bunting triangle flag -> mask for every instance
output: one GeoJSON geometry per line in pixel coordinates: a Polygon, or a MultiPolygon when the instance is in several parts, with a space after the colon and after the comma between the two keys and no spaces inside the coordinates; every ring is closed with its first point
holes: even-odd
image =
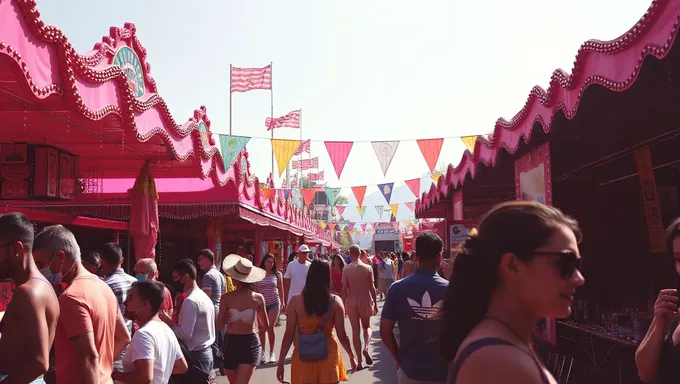
{"type": "Polygon", "coordinates": [[[348,225],[348,230],[351,231],[354,229],[356,223],[354,222],[349,222],[348,225]]]}
{"type": "Polygon", "coordinates": [[[299,146],[301,141],[299,140],[275,139],[271,139],[272,147],[277,164],[279,173],[279,176],[281,176],[291,159],[293,155],[299,146]]]}
{"type": "Polygon", "coordinates": [[[263,194],[266,199],[266,200],[270,200],[272,196],[272,188],[262,188],[261,190],[263,194]]]}
{"type": "Polygon", "coordinates": [[[353,145],[353,142],[327,141],[326,140],[325,145],[338,179],[340,179],[342,172],[348,157],[353,145]]]}
{"type": "Polygon", "coordinates": [[[286,200],[288,200],[291,195],[291,189],[283,189],[283,193],[285,201],[286,200]]]}
{"type": "Polygon", "coordinates": [[[341,192],[341,188],[333,188],[327,187],[326,186],[325,191],[328,201],[328,205],[333,206],[335,205],[337,198],[341,192]]]}
{"type": "Polygon", "coordinates": [[[358,206],[362,206],[367,186],[356,186],[351,188],[355,197],[357,201],[358,206]]]}
{"type": "Polygon", "coordinates": [[[383,195],[388,204],[390,203],[391,196],[392,194],[394,182],[389,182],[391,183],[378,184],[378,188],[383,195]]]}
{"type": "Polygon", "coordinates": [[[367,223],[361,223],[360,226],[362,231],[366,231],[367,223]]]}
{"type": "Polygon", "coordinates": [[[405,183],[412,192],[416,197],[420,197],[420,178],[418,178],[414,179],[406,180],[405,183]]]}
{"type": "Polygon", "coordinates": [[[319,226],[322,230],[326,228],[327,227],[327,223],[325,221],[322,220],[318,221],[318,223],[319,226]]]}
{"type": "Polygon", "coordinates": [[[399,141],[372,141],[372,145],[375,152],[384,175],[385,176],[393,158],[399,145],[399,141]]]}
{"type": "Polygon", "coordinates": [[[473,153],[474,151],[475,144],[478,136],[477,135],[473,135],[471,136],[465,136],[461,137],[461,140],[469,152],[473,153]]]}
{"type": "Polygon", "coordinates": [[[250,137],[238,136],[234,136],[219,134],[220,155],[221,155],[223,162],[224,170],[228,171],[235,161],[240,152],[243,150],[250,139],[250,137]]]}
{"type": "Polygon", "coordinates": [[[438,183],[439,180],[442,175],[441,173],[435,173],[437,174],[432,174],[431,176],[432,180],[436,183],[434,184],[438,183]]]}
{"type": "Polygon", "coordinates": [[[317,188],[302,188],[301,191],[305,205],[306,207],[310,206],[311,203],[315,195],[318,190],[317,188]]]}
{"type": "Polygon", "coordinates": [[[405,205],[412,211],[414,211],[414,204],[416,203],[412,202],[406,202],[405,205]]]}
{"type": "Polygon", "coordinates": [[[362,220],[365,212],[366,206],[357,206],[357,209],[360,215],[360,217],[362,220]]]}
{"type": "Polygon", "coordinates": [[[393,215],[396,217],[398,213],[399,205],[400,204],[390,204],[389,207],[393,215]]]}
{"type": "Polygon", "coordinates": [[[435,168],[440,154],[444,139],[442,138],[435,139],[425,139],[417,140],[418,145],[425,160],[429,168],[431,174],[435,174],[435,168]]]}
{"type": "Polygon", "coordinates": [[[336,223],[329,223],[328,225],[331,231],[334,231],[336,227],[336,223]]]}
{"type": "Polygon", "coordinates": [[[342,216],[345,210],[346,206],[335,206],[336,209],[339,216],[342,216]]]}
{"type": "Polygon", "coordinates": [[[375,207],[376,211],[378,214],[380,219],[382,219],[383,214],[384,210],[384,206],[382,205],[376,205],[375,207]]]}

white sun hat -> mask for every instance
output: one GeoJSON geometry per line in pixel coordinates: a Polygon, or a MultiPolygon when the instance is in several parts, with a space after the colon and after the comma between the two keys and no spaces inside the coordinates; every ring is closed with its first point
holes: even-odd
{"type": "Polygon", "coordinates": [[[298,248],[298,252],[304,253],[308,253],[310,252],[310,248],[305,244],[303,244],[298,248]]]}
{"type": "Polygon", "coordinates": [[[235,254],[229,254],[223,261],[222,266],[223,272],[233,279],[245,283],[253,283],[261,281],[265,277],[266,273],[263,269],[253,266],[252,262],[248,259],[235,254]]]}

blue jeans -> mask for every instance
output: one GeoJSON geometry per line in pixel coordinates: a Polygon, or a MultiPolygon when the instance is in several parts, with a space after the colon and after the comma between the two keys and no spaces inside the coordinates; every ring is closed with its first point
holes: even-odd
{"type": "Polygon", "coordinates": [[[187,374],[190,383],[203,384],[210,384],[210,378],[212,374],[213,366],[213,355],[211,346],[197,351],[190,351],[189,356],[191,360],[189,363],[189,368],[187,374]]]}

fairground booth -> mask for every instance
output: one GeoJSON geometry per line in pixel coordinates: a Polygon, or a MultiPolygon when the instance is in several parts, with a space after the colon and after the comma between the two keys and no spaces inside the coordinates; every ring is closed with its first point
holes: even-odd
{"type": "MultiPolygon", "coordinates": [[[[300,242],[307,240],[329,241],[329,236],[319,231],[307,214],[299,211],[277,195],[265,197],[255,176],[250,174],[246,150],[234,155],[235,162],[226,165],[210,131],[210,122],[203,107],[183,123],[177,123],[159,94],[146,59],[146,51],[137,38],[133,24],[115,28],[87,53],[78,54],[60,30],[41,21],[33,1],[3,0],[0,4],[0,200],[0,212],[21,211],[40,227],[52,223],[64,224],[73,230],[84,252],[97,248],[107,241],[119,241],[131,259],[158,256],[162,269],[167,269],[175,258],[193,257],[200,248],[210,247],[220,255],[222,250],[234,252],[237,245],[251,245],[270,240],[300,242]]],[[[253,254],[261,255],[261,247],[253,246],[253,254]]]]}
{"type": "Polygon", "coordinates": [[[510,121],[499,119],[491,136],[477,139],[473,153],[466,152],[460,164],[448,168],[445,176],[416,202],[416,217],[439,217],[447,220],[452,247],[465,236],[453,236],[454,228],[472,228],[480,216],[495,204],[510,200],[535,200],[556,206],[578,220],[584,233],[581,251],[583,256],[582,271],[587,283],[578,291],[571,319],[549,319],[537,335],[545,363],[563,383],[639,383],[633,356],[651,321],[654,303],[659,289],[678,287],[673,260],[664,243],[664,228],[679,216],[680,154],[677,149],[680,144],[680,108],[680,48],[676,42],[680,3],[675,1],[655,1],[637,24],[616,40],[606,42],[591,40],[581,46],[570,75],[560,70],[554,72],[547,92],[537,86],[532,90],[523,109],[510,121]]]}

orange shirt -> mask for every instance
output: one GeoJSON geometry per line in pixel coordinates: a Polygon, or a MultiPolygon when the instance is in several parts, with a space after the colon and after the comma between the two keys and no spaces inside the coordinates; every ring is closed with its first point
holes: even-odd
{"type": "Polygon", "coordinates": [[[82,379],[78,374],[76,355],[76,350],[69,339],[89,332],[93,333],[96,348],[99,353],[100,375],[100,384],[112,384],[111,374],[113,369],[115,332],[117,316],[120,311],[116,297],[108,285],[94,275],[78,276],[72,283],[59,297],[60,313],[55,339],[56,375],[58,384],[80,384],[82,379]]]}

